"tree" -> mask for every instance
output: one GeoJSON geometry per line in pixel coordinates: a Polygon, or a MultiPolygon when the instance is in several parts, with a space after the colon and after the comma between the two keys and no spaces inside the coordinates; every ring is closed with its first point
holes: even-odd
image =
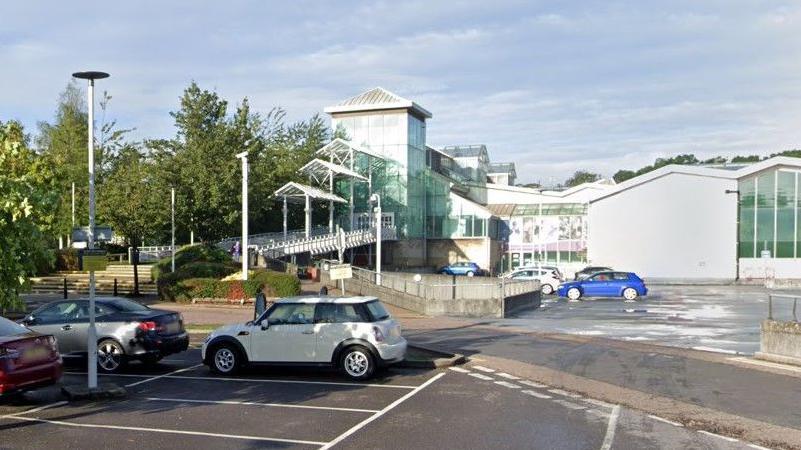
{"type": "Polygon", "coordinates": [[[109,168],[101,188],[103,195],[99,197],[99,209],[102,209],[105,218],[117,234],[124,237],[128,246],[132,247],[132,259],[131,263],[134,267],[134,294],[139,295],[138,270],[138,249],[143,239],[165,239],[170,222],[170,189],[161,183],[154,165],[135,144],[127,144],[120,149],[119,153],[109,158],[109,168]]]}
{"type": "Polygon", "coordinates": [[[35,272],[35,260],[49,257],[42,230],[47,228],[53,219],[51,212],[56,205],[57,199],[52,190],[53,176],[46,161],[37,155],[27,147],[27,139],[21,125],[15,122],[0,123],[0,205],[0,308],[20,307],[19,293],[28,285],[30,275],[35,272]]]}
{"type": "Polygon", "coordinates": [[[620,183],[636,176],[636,173],[633,171],[623,169],[618,171],[613,175],[613,179],[616,183],[620,183]]]}
{"type": "Polygon", "coordinates": [[[601,175],[582,170],[577,170],[570,178],[565,181],[564,186],[570,188],[584,183],[588,183],[597,181],[601,179],[601,175]]]}
{"type": "Polygon", "coordinates": [[[732,164],[733,163],[749,163],[758,162],[763,158],[758,155],[749,155],[745,156],[736,156],[731,159],[732,164]]]}

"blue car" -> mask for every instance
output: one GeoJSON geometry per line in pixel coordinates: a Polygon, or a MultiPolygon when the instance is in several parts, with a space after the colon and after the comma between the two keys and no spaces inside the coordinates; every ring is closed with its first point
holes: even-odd
{"type": "Polygon", "coordinates": [[[476,263],[472,262],[457,262],[445,266],[439,269],[438,273],[446,275],[467,275],[465,276],[483,275],[483,270],[476,263]]]}
{"type": "Polygon", "coordinates": [[[557,290],[559,297],[565,297],[571,300],[577,300],[583,296],[592,297],[623,297],[627,300],[634,300],[639,297],[647,295],[647,289],[643,280],[634,273],[610,271],[596,272],[584,280],[569,281],[560,285],[557,290]]]}

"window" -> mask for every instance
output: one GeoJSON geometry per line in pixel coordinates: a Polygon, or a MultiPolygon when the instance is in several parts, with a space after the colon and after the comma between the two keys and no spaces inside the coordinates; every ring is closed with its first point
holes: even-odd
{"type": "Polygon", "coordinates": [[[271,325],[298,324],[312,324],[314,316],[314,304],[304,303],[297,303],[295,304],[277,304],[271,312],[268,318],[268,323],[271,325]]]}
{"type": "Polygon", "coordinates": [[[372,301],[365,304],[371,316],[373,317],[374,321],[379,321],[389,319],[390,315],[385,308],[381,302],[377,301],[372,301]]]}
{"type": "Polygon", "coordinates": [[[120,311],[129,312],[146,311],[150,309],[149,307],[133,301],[125,299],[116,299],[112,302],[109,302],[111,306],[120,311]]]}
{"type": "Polygon", "coordinates": [[[776,172],[760,174],[757,179],[757,219],[756,226],[757,230],[756,247],[756,253],[758,257],[764,249],[770,251],[771,256],[775,256],[774,247],[774,222],[775,200],[775,186],[776,172]]]}
{"type": "Polygon", "coordinates": [[[792,172],[787,172],[779,171],[777,174],[776,211],[776,257],[783,258],[790,258],[794,257],[795,249],[795,206],[796,174],[792,172]]]}
{"type": "Polygon", "coordinates": [[[614,272],[612,278],[615,280],[627,280],[629,279],[629,275],[628,273],[618,272],[614,272]]]}
{"type": "Polygon", "coordinates": [[[322,303],[317,305],[316,310],[316,315],[315,323],[339,323],[362,322],[369,322],[368,318],[359,305],[353,304],[344,304],[322,303]]]}
{"type": "Polygon", "coordinates": [[[64,322],[77,319],[80,313],[78,302],[61,302],[49,306],[35,314],[34,315],[38,323],[49,323],[64,322]]]}
{"type": "Polygon", "coordinates": [[[599,273],[592,276],[589,279],[593,281],[607,281],[611,279],[612,279],[612,275],[613,274],[604,272],[605,273],[599,273]]]}
{"type": "Polygon", "coordinates": [[[742,258],[751,258],[755,257],[754,249],[755,247],[755,200],[755,179],[748,179],[740,182],[738,187],[740,200],[740,227],[739,238],[740,242],[739,249],[739,256],[742,258]]]}

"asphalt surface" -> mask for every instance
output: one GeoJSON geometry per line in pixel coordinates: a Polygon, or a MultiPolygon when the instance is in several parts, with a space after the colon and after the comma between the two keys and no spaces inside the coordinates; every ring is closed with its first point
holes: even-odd
{"type": "MultiPolygon", "coordinates": [[[[104,376],[100,379],[127,386],[129,394],[125,400],[91,401],[64,403],[56,387],[44,389],[0,402],[0,448],[148,448],[181,449],[212,448],[327,448],[477,448],[618,449],[668,448],[748,449],[747,444],[696,432],[635,411],[596,402],[480,366],[469,366],[433,371],[390,369],[368,383],[352,383],[333,371],[252,368],[234,377],[215,377],[203,366],[198,367],[198,349],[168,358],[157,367],[148,369],[132,363],[124,376],[104,376]]],[[[71,365],[63,384],[84,383],[81,365],[71,365]]]]}
{"type": "MultiPolygon", "coordinates": [[[[758,286],[681,286],[655,285],[649,287],[649,294],[634,302],[625,302],[619,298],[588,298],[576,303],[546,295],[540,309],[522,313],[513,318],[480,322],[502,327],[513,327],[531,330],[611,338],[629,341],[661,344],[685,348],[746,354],[752,354],[759,350],[759,323],[767,316],[769,292],[784,293],[797,293],[797,291],[770,291],[758,286]]],[[[778,301],[774,305],[775,316],[781,320],[790,319],[792,302],[778,301]]]]}

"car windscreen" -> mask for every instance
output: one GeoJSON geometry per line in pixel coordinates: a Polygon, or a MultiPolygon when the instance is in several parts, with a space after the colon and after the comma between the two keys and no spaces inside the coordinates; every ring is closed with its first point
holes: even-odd
{"type": "Polygon", "coordinates": [[[146,306],[130,300],[124,299],[115,299],[110,301],[104,302],[107,305],[119,311],[124,312],[133,312],[148,311],[150,308],[146,306]]]}
{"type": "Polygon", "coordinates": [[[365,304],[375,321],[379,321],[384,320],[389,318],[390,316],[384,306],[378,301],[372,301],[365,304]]]}
{"type": "Polygon", "coordinates": [[[28,331],[26,328],[14,322],[4,318],[0,318],[0,336],[12,336],[27,333],[28,331]]]}

